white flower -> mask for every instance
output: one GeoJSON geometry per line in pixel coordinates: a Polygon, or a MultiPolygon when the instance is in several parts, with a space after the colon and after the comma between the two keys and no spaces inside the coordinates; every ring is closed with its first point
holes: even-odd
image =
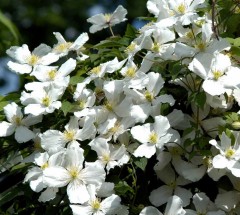
{"type": "Polygon", "coordinates": [[[236,80],[232,82],[232,85],[230,80],[236,79],[239,80],[239,72],[232,70],[230,58],[227,56],[220,53],[215,53],[214,55],[206,53],[196,56],[193,60],[189,65],[189,69],[204,79],[203,85],[202,86],[205,92],[206,92],[213,96],[222,94],[229,88],[233,88],[235,84],[236,85],[237,85],[236,80]]]}
{"type": "Polygon", "coordinates": [[[30,113],[36,116],[44,114],[53,113],[55,109],[59,109],[61,107],[61,103],[62,102],[58,101],[64,92],[66,87],[59,86],[55,84],[51,83],[53,84],[41,85],[36,85],[32,92],[27,94],[24,90],[22,93],[20,99],[23,105],[27,105],[26,106],[24,110],[26,114],[30,113]]]}
{"type": "Polygon", "coordinates": [[[36,116],[28,115],[27,117],[23,117],[23,115],[21,111],[21,109],[16,103],[12,102],[4,107],[4,112],[8,121],[9,122],[4,121],[0,122],[0,137],[10,136],[11,135],[15,132],[15,138],[19,143],[26,142],[34,138],[35,136],[34,132],[30,131],[28,127],[32,125],[36,124],[42,121],[42,117],[40,116],[36,116]]]}
{"type": "Polygon", "coordinates": [[[131,131],[132,137],[142,143],[134,152],[134,156],[139,157],[146,156],[144,157],[149,158],[151,157],[156,153],[157,149],[162,150],[164,145],[174,139],[177,140],[179,139],[179,135],[176,130],[170,129],[170,125],[168,120],[166,117],[162,116],[157,116],[154,118],[156,122],[152,123],[147,123],[143,125],[139,125],[132,127],[131,131]]]}
{"type": "Polygon", "coordinates": [[[67,193],[70,203],[81,203],[87,202],[90,198],[90,196],[87,189],[87,185],[90,184],[96,185],[98,188],[102,184],[105,178],[105,172],[101,165],[94,163],[85,163],[85,168],[83,168],[84,155],[83,154],[84,151],[80,148],[68,148],[66,151],[64,160],[65,160],[64,166],[55,166],[47,168],[43,171],[44,177],[44,183],[51,187],[62,187],[67,186],[67,193]]]}
{"type": "Polygon", "coordinates": [[[125,18],[127,11],[124,7],[120,5],[117,8],[112,14],[98,14],[91,17],[87,19],[87,22],[89,22],[93,25],[90,28],[90,33],[94,33],[110,26],[110,27],[115,25],[128,19],[125,18]]]}
{"type": "Polygon", "coordinates": [[[58,32],[54,32],[53,34],[54,34],[58,42],[59,43],[55,44],[52,50],[52,52],[61,57],[66,55],[71,51],[76,51],[79,56],[77,57],[79,60],[83,60],[89,57],[81,52],[81,49],[86,42],[87,42],[89,38],[87,33],[82,33],[73,43],[71,42],[66,41],[62,35],[58,32]]]}
{"type": "Polygon", "coordinates": [[[240,158],[240,151],[239,138],[239,134],[235,134],[235,138],[236,138],[234,145],[232,147],[231,140],[224,132],[223,132],[221,136],[221,142],[219,143],[215,140],[210,140],[209,143],[214,146],[219,150],[220,154],[217,154],[213,159],[212,163],[214,168],[220,169],[224,169],[225,168],[231,171],[233,175],[237,176],[235,177],[240,177],[240,166],[239,162],[240,158]]]}
{"type": "Polygon", "coordinates": [[[155,206],[158,207],[167,202],[167,201],[173,194],[181,198],[183,207],[184,206],[186,206],[190,204],[190,198],[192,197],[192,193],[188,190],[184,188],[180,187],[188,184],[192,181],[187,180],[180,176],[176,177],[175,173],[169,163],[164,169],[158,170],[156,166],[154,168],[157,174],[158,178],[163,181],[166,185],[163,185],[156,189],[152,191],[149,197],[150,202],[155,206]]]}
{"type": "Polygon", "coordinates": [[[121,200],[120,197],[114,194],[102,200],[96,197],[96,187],[93,185],[88,185],[88,191],[90,196],[89,200],[85,203],[81,205],[70,205],[71,208],[73,212],[73,215],[109,215],[118,214],[117,211],[121,206],[120,203],[121,200]]]}
{"type": "Polygon", "coordinates": [[[106,166],[107,171],[108,171],[116,166],[122,166],[122,165],[127,163],[129,159],[129,155],[127,153],[126,149],[124,145],[119,146],[108,143],[108,142],[106,139],[102,138],[97,138],[92,141],[89,144],[93,150],[97,152],[99,163],[104,167],[106,166]]]}
{"type": "Polygon", "coordinates": [[[169,3],[169,7],[174,15],[177,21],[178,21],[183,25],[189,25],[194,20],[198,18],[198,13],[197,15],[196,9],[200,7],[204,2],[204,0],[188,0],[190,1],[182,0],[170,0],[169,3]]]}
{"type": "Polygon", "coordinates": [[[91,137],[95,131],[96,130],[92,123],[88,123],[87,119],[82,129],[79,128],[78,117],[77,119],[74,115],[73,117],[71,117],[69,122],[65,127],[65,131],[63,132],[56,130],[48,130],[41,135],[41,145],[45,150],[53,152],[56,152],[64,148],[67,143],[69,147],[79,145],[78,141],[82,141],[91,138],[91,137]]]}
{"type": "Polygon", "coordinates": [[[225,212],[221,211],[223,210],[218,210],[217,208],[211,200],[207,197],[205,193],[196,193],[193,197],[193,203],[196,209],[196,211],[195,211],[191,209],[185,209],[186,211],[186,215],[196,215],[200,214],[211,215],[225,215],[225,212]]]}
{"type": "Polygon", "coordinates": [[[36,77],[39,81],[44,82],[54,82],[58,83],[58,81],[60,85],[68,86],[69,80],[70,79],[68,75],[75,69],[76,65],[76,60],[70,58],[58,68],[57,66],[46,66],[42,65],[36,66],[31,74],[31,75],[36,77]]]}
{"type": "Polygon", "coordinates": [[[50,47],[44,44],[39,45],[38,47],[33,50],[33,52],[30,52],[27,45],[25,44],[20,47],[16,46],[12,46],[11,48],[6,51],[9,56],[17,61],[18,62],[15,62],[9,61],[7,65],[13,71],[20,74],[31,73],[32,69],[37,65],[48,65],[52,63],[57,61],[59,58],[58,56],[52,53],[50,53],[51,49],[50,47]]]}

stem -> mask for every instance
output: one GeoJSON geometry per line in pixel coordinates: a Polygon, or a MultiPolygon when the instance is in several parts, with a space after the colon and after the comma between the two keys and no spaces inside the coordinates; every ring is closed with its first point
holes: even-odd
{"type": "Polygon", "coordinates": [[[111,25],[108,25],[111,33],[113,37],[114,36],[115,36],[112,29],[111,25]]]}

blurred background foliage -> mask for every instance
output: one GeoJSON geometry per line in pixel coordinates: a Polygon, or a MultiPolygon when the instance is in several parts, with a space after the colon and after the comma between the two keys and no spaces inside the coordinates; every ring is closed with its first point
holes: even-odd
{"type": "MultiPolygon", "coordinates": [[[[135,20],[135,17],[146,16],[147,14],[146,4],[147,0],[136,0],[138,1],[130,0],[33,0],[0,0],[0,16],[2,15],[9,19],[11,23],[11,29],[0,21],[0,56],[5,54],[5,50],[12,45],[28,44],[31,50],[38,46],[41,43],[45,43],[51,46],[57,42],[52,32],[59,32],[68,40],[75,40],[79,34],[83,32],[88,32],[90,24],[86,22],[86,19],[91,16],[98,13],[108,13],[114,11],[117,6],[121,4],[128,10],[128,19],[132,24],[139,25],[138,20],[135,20]],[[18,32],[15,27],[15,26],[17,26],[18,32]]],[[[90,42],[100,41],[102,39],[106,37],[107,30],[90,35],[90,42]]],[[[122,30],[121,26],[115,29],[117,32],[122,30]]]]}

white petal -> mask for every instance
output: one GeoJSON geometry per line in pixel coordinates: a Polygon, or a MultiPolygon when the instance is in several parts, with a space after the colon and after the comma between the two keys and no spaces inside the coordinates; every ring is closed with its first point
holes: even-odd
{"type": "Polygon", "coordinates": [[[155,206],[158,207],[162,205],[167,202],[168,198],[172,196],[173,190],[173,189],[166,185],[164,185],[152,191],[149,197],[150,202],[155,206]]]}
{"type": "Polygon", "coordinates": [[[144,157],[149,158],[153,156],[156,152],[156,146],[154,144],[148,143],[143,143],[145,144],[141,144],[134,152],[133,155],[136,157],[144,157]]]}
{"type": "Polygon", "coordinates": [[[19,144],[20,143],[26,142],[34,138],[35,138],[36,134],[27,128],[28,127],[22,126],[20,126],[16,128],[15,134],[15,138],[19,144]]]}
{"type": "Polygon", "coordinates": [[[88,201],[90,197],[86,187],[87,186],[76,181],[72,181],[67,187],[67,192],[70,203],[81,203],[81,204],[88,201]]]}
{"type": "Polygon", "coordinates": [[[152,206],[147,206],[149,207],[146,207],[141,211],[139,215],[163,215],[158,209],[152,206]]]}
{"type": "Polygon", "coordinates": [[[44,183],[48,185],[50,187],[63,187],[67,185],[70,181],[71,180],[71,176],[70,176],[68,171],[64,168],[59,166],[54,166],[56,167],[50,167],[46,168],[43,172],[44,176],[44,183]]]}
{"type": "Polygon", "coordinates": [[[56,196],[57,191],[58,193],[58,188],[47,188],[46,190],[42,192],[38,199],[39,202],[44,202],[49,201],[55,198],[56,196]]]}
{"type": "Polygon", "coordinates": [[[0,123],[0,137],[4,137],[9,136],[14,133],[16,126],[12,124],[5,121],[1,122],[0,123]]]}
{"type": "Polygon", "coordinates": [[[212,163],[214,168],[223,169],[227,167],[228,162],[227,158],[220,154],[219,154],[213,158],[212,163]]]}

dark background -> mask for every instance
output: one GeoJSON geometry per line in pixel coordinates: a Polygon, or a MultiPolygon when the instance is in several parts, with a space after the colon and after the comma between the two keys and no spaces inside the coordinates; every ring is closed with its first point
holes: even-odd
{"type": "MultiPolygon", "coordinates": [[[[20,35],[19,45],[25,43],[32,49],[39,45],[41,43],[45,43],[51,46],[57,42],[52,32],[59,32],[68,40],[72,41],[77,38],[78,35],[83,32],[87,32],[91,24],[86,22],[87,18],[97,13],[106,13],[113,12],[118,5],[123,5],[128,11],[127,18],[131,24],[138,25],[136,17],[143,16],[147,16],[148,14],[146,7],[147,0],[0,0],[0,11],[10,19],[16,26],[20,35]]],[[[0,26],[0,42],[5,44],[0,48],[3,56],[7,47],[14,44],[13,38],[11,42],[10,36],[5,32],[4,34],[4,26],[0,26]]],[[[94,43],[106,37],[109,33],[107,29],[90,35],[90,42],[94,43]]],[[[117,33],[124,28],[121,26],[114,29],[117,33]]]]}

